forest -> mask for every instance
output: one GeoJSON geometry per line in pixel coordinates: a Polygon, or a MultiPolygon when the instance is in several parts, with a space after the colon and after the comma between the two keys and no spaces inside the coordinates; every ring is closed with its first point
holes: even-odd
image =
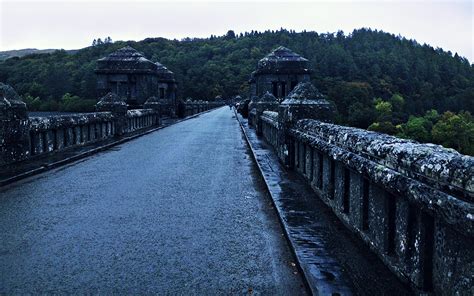
{"type": "Polygon", "coordinates": [[[22,95],[30,110],[93,111],[97,98],[95,73],[96,60],[128,44],[141,52],[149,59],[163,64],[176,74],[180,98],[211,100],[218,95],[227,98],[237,95],[245,97],[248,93],[248,80],[258,61],[273,49],[281,45],[287,47],[309,59],[313,71],[312,82],[337,108],[337,123],[386,133],[425,142],[432,142],[456,149],[465,154],[474,155],[474,66],[465,58],[450,52],[385,32],[363,28],[347,34],[341,31],[335,33],[299,32],[283,29],[276,31],[236,33],[229,31],[226,35],[206,38],[188,38],[180,40],[170,40],[162,38],[149,38],[139,41],[96,42],[91,46],[71,53],[63,50],[10,58],[0,63],[0,81],[11,85],[22,95]]]}

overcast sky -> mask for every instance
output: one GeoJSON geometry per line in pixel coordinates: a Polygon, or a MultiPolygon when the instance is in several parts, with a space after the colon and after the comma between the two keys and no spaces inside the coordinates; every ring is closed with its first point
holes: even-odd
{"type": "Polygon", "coordinates": [[[315,31],[322,33],[343,30],[346,34],[357,28],[368,27],[393,33],[451,51],[474,61],[473,36],[473,26],[474,8],[471,0],[435,1],[431,0],[413,1],[313,1],[299,2],[247,1],[234,2],[228,1],[156,1],[76,0],[67,1],[21,0],[0,0],[0,50],[28,48],[54,48],[75,49],[89,46],[94,38],[110,36],[114,40],[141,40],[148,37],[182,38],[187,37],[207,37],[211,35],[222,35],[232,28],[236,33],[254,30],[278,29],[282,27],[287,29],[315,31]]]}

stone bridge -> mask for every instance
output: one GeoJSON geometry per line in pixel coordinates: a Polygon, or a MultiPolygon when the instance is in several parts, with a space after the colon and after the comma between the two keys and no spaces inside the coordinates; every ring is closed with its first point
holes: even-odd
{"type": "MultiPolygon", "coordinates": [[[[334,108],[307,80],[295,85],[289,81],[268,84],[281,99],[268,92],[253,97],[248,107],[241,105],[242,115],[222,106],[223,102],[185,101],[180,104],[182,120],[161,113],[160,101],[150,97],[140,109],[127,110],[127,103],[111,92],[100,99],[95,113],[39,118],[28,118],[25,104],[11,87],[1,84],[0,124],[0,294],[62,294],[77,293],[112,294],[182,294],[347,295],[474,294],[474,159],[437,145],[425,144],[331,123],[334,108]]],[[[254,76],[256,83],[264,83],[274,56],[270,56],[254,76]]],[[[305,60],[291,53],[291,57],[304,66],[305,60]]],[[[279,48],[279,53],[288,55],[288,50],[279,48]]],[[[254,85],[255,90],[262,91],[262,85],[254,85]]]]}

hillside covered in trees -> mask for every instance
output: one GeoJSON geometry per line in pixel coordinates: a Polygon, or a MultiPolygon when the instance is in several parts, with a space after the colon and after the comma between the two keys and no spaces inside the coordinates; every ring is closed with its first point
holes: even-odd
{"type": "Polygon", "coordinates": [[[96,60],[128,44],[144,53],[150,60],[161,62],[176,74],[179,90],[178,97],[209,100],[220,94],[225,98],[237,95],[245,96],[248,92],[247,81],[258,60],[279,45],[287,47],[309,59],[313,70],[312,81],[338,107],[337,123],[374,130],[427,142],[436,142],[468,154],[474,154],[474,125],[472,115],[474,111],[474,68],[468,60],[457,55],[395,35],[368,29],[358,29],[347,35],[342,32],[334,34],[319,34],[315,32],[281,31],[251,32],[237,35],[231,30],[224,36],[200,39],[169,40],[162,38],[150,38],[137,42],[132,41],[97,44],[80,50],[72,54],[62,50],[46,54],[35,54],[19,58],[12,58],[0,63],[0,81],[10,84],[23,96],[31,110],[58,110],[73,111],[92,110],[97,97],[95,92],[96,82],[94,71],[96,60]]]}

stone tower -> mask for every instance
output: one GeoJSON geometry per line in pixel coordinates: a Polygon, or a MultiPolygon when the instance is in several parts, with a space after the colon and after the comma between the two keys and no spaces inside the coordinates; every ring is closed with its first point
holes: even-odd
{"type": "Polygon", "coordinates": [[[132,107],[141,107],[149,97],[156,97],[165,103],[174,106],[176,105],[176,95],[177,85],[173,73],[160,63],[154,63],[146,58],[139,52],[130,46],[126,46],[97,61],[97,67],[95,71],[97,75],[97,87],[99,95],[102,96],[111,92],[122,98],[126,98],[126,103],[132,107]]]}
{"type": "Polygon", "coordinates": [[[256,96],[260,97],[268,91],[270,93],[280,100],[288,95],[296,86],[299,82],[309,82],[311,72],[309,69],[309,61],[306,59],[287,48],[280,46],[274,50],[258,62],[257,69],[251,74],[250,83],[250,97],[256,96]]]}

